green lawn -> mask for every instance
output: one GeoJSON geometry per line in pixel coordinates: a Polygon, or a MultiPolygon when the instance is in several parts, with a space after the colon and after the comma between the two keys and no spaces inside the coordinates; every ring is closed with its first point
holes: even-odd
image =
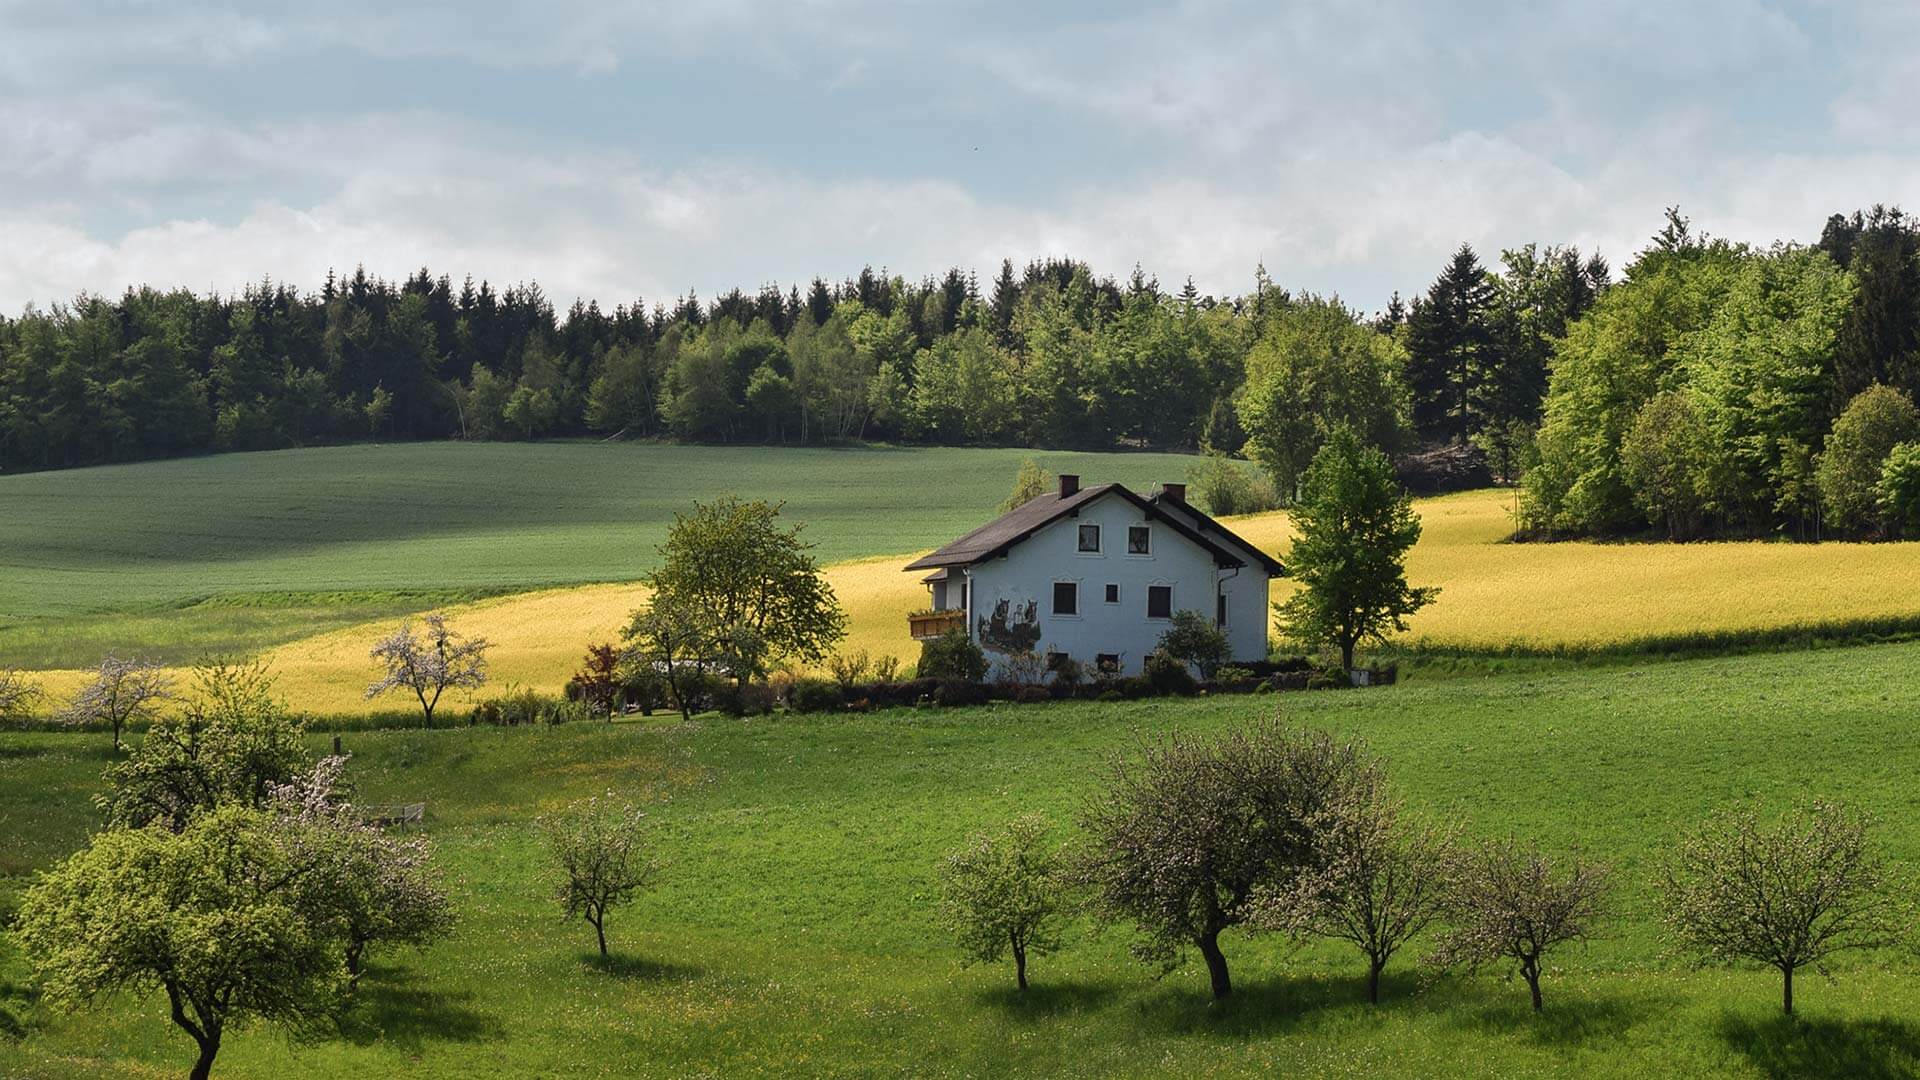
{"type": "Polygon", "coordinates": [[[726,493],[786,502],[788,516],[805,524],[822,562],[934,547],[979,523],[982,510],[1004,499],[1022,456],[1035,456],[1050,469],[1146,488],[1156,481],[1183,479],[1191,459],[1175,455],[1050,453],[1015,450],[750,448],[621,443],[479,444],[441,442],[238,454],[0,477],[0,666],[85,667],[110,646],[180,661],[211,653],[248,652],[343,624],[433,605],[435,596],[395,608],[396,595],[508,590],[641,577],[674,513],[726,493]]]}
{"type": "MultiPolygon", "coordinates": [[[[1571,1075],[1905,1076],[1920,1068],[1920,961],[1887,954],[1846,960],[1836,982],[1806,979],[1798,1023],[1777,1020],[1776,979],[1759,972],[1693,972],[1666,951],[1645,881],[1677,830],[1718,809],[1752,802],[1779,808],[1801,793],[1847,797],[1881,817],[1880,838],[1905,867],[1920,863],[1920,747],[1910,729],[1920,706],[1920,645],[1890,645],[1408,685],[1368,691],[1107,705],[1084,703],[825,718],[346,734],[354,779],[369,802],[424,799],[465,920],[455,938],[422,954],[386,953],[341,1032],[298,1044],[266,1029],[232,1037],[215,1074],[233,1077],[668,1075],[1571,1075]],[[1547,979],[1547,1014],[1530,1016],[1523,987],[1499,971],[1431,978],[1397,961],[1383,1007],[1361,1005],[1361,968],[1343,951],[1240,936],[1229,942],[1237,999],[1215,1006],[1194,966],[1160,979],[1127,956],[1128,933],[1078,928],[1066,953],[1034,962],[1035,991],[1019,999],[1007,970],[961,969],[928,912],[934,861],[969,829],[1036,808],[1064,823],[1094,784],[1102,756],[1171,726],[1213,731],[1281,708],[1295,721],[1365,735],[1414,805],[1465,819],[1481,835],[1511,830],[1607,857],[1618,866],[1617,912],[1603,941],[1561,953],[1547,979]],[[555,920],[530,819],[546,809],[611,787],[653,800],[667,870],[660,889],[609,922],[619,961],[608,971],[589,963],[591,928],[555,920]]],[[[0,955],[0,995],[24,1021],[25,1040],[0,1044],[0,1076],[146,1077],[184,1070],[188,1050],[153,997],[118,1000],[95,1012],[66,1016],[26,1004],[24,965],[0,955]]],[[[0,872],[17,876],[78,844],[106,749],[100,735],[0,733],[0,872]]]]}

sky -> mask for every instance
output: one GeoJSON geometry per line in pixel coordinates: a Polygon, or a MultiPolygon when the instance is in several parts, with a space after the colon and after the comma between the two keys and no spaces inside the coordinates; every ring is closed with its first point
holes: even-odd
{"type": "Polygon", "coordinates": [[[0,312],[143,284],[229,292],[266,277],[316,289],[330,267],[400,278],[420,267],[502,284],[536,279],[561,308],[577,297],[617,304],[854,275],[865,264],[916,278],[959,265],[990,278],[1002,259],[1070,255],[1121,278],[1136,264],[1171,288],[1188,278],[1216,296],[1248,291],[1259,264],[1283,287],[1339,295],[1364,312],[1423,289],[1458,243],[1470,242],[1489,260],[1523,242],[1577,244],[1623,266],[1675,203],[1706,233],[1751,241],[1814,240],[1828,214],[1884,202],[1920,208],[1920,6],[1738,0],[1522,2],[986,3],[842,0],[498,3],[491,0],[212,4],[194,0],[0,0],[0,312]]]}

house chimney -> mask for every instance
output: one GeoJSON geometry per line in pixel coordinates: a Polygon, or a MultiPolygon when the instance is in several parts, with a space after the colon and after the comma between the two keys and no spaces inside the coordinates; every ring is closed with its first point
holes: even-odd
{"type": "Polygon", "coordinates": [[[1058,476],[1059,484],[1059,494],[1062,499],[1075,495],[1079,489],[1079,475],[1062,473],[1058,476]]]}
{"type": "Polygon", "coordinates": [[[1161,486],[1163,495],[1171,501],[1184,504],[1186,487],[1185,483],[1163,483],[1161,486]]]}

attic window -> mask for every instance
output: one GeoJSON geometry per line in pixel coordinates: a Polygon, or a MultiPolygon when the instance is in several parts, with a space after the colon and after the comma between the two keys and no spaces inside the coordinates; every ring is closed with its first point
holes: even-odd
{"type": "Polygon", "coordinates": [[[1097,524],[1080,524],[1078,528],[1078,551],[1084,553],[1099,553],[1101,549],[1101,527],[1097,524]]]}
{"type": "Polygon", "coordinates": [[[1142,524],[1128,527],[1127,552],[1131,555],[1147,555],[1151,553],[1151,528],[1142,524]]]}

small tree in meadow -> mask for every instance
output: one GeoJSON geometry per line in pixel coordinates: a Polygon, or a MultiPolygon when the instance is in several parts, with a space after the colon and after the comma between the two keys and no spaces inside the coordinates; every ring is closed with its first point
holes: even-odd
{"type": "Polygon", "coordinates": [[[1191,609],[1173,612],[1169,628],[1160,637],[1157,648],[1162,652],[1197,669],[1202,677],[1210,679],[1218,669],[1232,659],[1228,636],[1205,614],[1191,609]]]}
{"type": "Polygon", "coordinates": [[[1913,928],[1910,906],[1889,894],[1886,862],[1868,845],[1868,819],[1840,805],[1816,801],[1789,814],[1772,829],[1763,828],[1756,813],[1733,813],[1717,818],[1683,840],[1660,875],[1667,924],[1703,962],[1753,961],[1775,968],[1782,976],[1783,1011],[1794,1012],[1794,972],[1808,966],[1825,973],[1824,960],[1841,951],[1888,947],[1902,942],[1913,928]]]}
{"type": "Polygon", "coordinates": [[[621,649],[610,643],[589,646],[581,669],[574,674],[571,681],[582,702],[594,713],[611,718],[615,711],[616,699],[622,688],[621,671],[623,659],[621,649]]]}
{"type": "Polygon", "coordinates": [[[93,680],[80,690],[59,716],[63,722],[78,726],[104,723],[112,729],[114,750],[119,750],[122,730],[132,722],[151,721],[158,716],[163,705],[174,697],[173,679],[155,664],[142,660],[109,655],[103,659],[93,680]]]}
{"type": "Polygon", "coordinates": [[[873,668],[873,661],[865,649],[848,653],[837,653],[826,662],[829,672],[844,694],[851,694],[855,687],[869,678],[873,668]]]}
{"type": "Polygon", "coordinates": [[[643,810],[609,795],[594,798],[543,818],[541,823],[561,878],[556,895],[567,918],[582,917],[595,928],[600,956],[609,955],[604,925],[609,910],[628,903],[653,884],[660,866],[648,850],[643,810]]]}
{"type": "Polygon", "coordinates": [[[1324,733],[1295,733],[1275,722],[1264,722],[1205,742],[1177,733],[1143,748],[1137,761],[1118,759],[1110,766],[1108,787],[1082,811],[1081,822],[1090,839],[1075,876],[1090,888],[1092,908],[1108,922],[1132,922],[1142,934],[1135,955],[1173,968],[1187,946],[1198,950],[1206,962],[1215,998],[1231,993],[1231,980],[1219,937],[1256,914],[1256,898],[1287,886],[1318,864],[1322,832],[1334,807],[1378,782],[1377,768],[1358,743],[1341,742],[1324,733]]]}
{"type": "Polygon", "coordinates": [[[315,918],[331,924],[342,945],[349,990],[357,985],[369,947],[389,944],[423,946],[451,933],[454,919],[448,895],[433,864],[429,842],[424,836],[398,837],[367,821],[361,811],[350,803],[340,782],[345,756],[323,757],[307,775],[273,788],[268,804],[304,861],[311,866],[301,906],[315,918]]]}
{"type": "Polygon", "coordinates": [[[1449,868],[1453,859],[1453,833],[1435,823],[1409,818],[1400,804],[1377,789],[1365,788],[1340,801],[1327,816],[1317,866],[1281,890],[1266,895],[1255,923],[1260,927],[1303,936],[1315,936],[1350,942],[1368,959],[1368,1001],[1379,1003],[1381,974],[1393,955],[1441,918],[1450,895],[1449,868]]]}
{"type": "Polygon", "coordinates": [[[940,868],[940,915],[957,938],[966,963],[994,963],[1010,953],[1014,962],[1017,987],[1024,991],[1028,987],[1027,966],[1029,956],[1045,955],[1057,948],[1066,905],[1058,851],[1049,841],[1050,823],[1040,814],[1020,816],[1000,829],[976,832],[946,857],[940,868]]]}
{"type": "Polygon", "coordinates": [[[273,692],[273,681],[261,664],[213,664],[195,670],[195,691],[180,717],[158,719],[130,756],[110,766],[104,775],[110,789],[94,799],[108,821],[116,827],[143,828],[154,824],[175,832],[183,831],[194,818],[224,805],[262,807],[276,786],[291,782],[309,767],[310,756],[304,744],[304,725],[273,692]]]}
{"type": "Polygon", "coordinates": [[[232,804],[199,817],[178,834],[161,829],[112,829],[95,834],[85,847],[41,876],[24,894],[15,930],[34,963],[49,1004],[82,1006],[115,993],[165,991],[173,1022],[194,1040],[199,1052],[189,1077],[206,1080],[228,1029],[251,1018],[302,1026],[324,1019],[338,999],[342,963],[334,928],[304,905],[315,864],[301,859],[269,815],[259,810],[232,804]]]}
{"type": "Polygon", "coordinates": [[[1462,963],[1473,966],[1500,960],[1513,960],[1530,989],[1533,1010],[1542,1009],[1541,980],[1544,956],[1561,944],[1589,939],[1603,914],[1609,876],[1605,865],[1572,858],[1563,873],[1536,846],[1511,840],[1491,842],[1462,854],[1453,863],[1448,910],[1453,925],[1447,930],[1433,959],[1443,965],[1462,963]]]}
{"type": "Polygon", "coordinates": [[[1275,607],[1295,637],[1309,643],[1330,643],[1339,650],[1343,669],[1352,670],[1356,645],[1365,640],[1383,640],[1386,631],[1406,629],[1405,618],[1434,600],[1437,588],[1410,588],[1404,572],[1404,558],[1421,534],[1421,524],[1385,453],[1364,444],[1344,425],[1330,435],[1306,473],[1291,514],[1297,533],[1286,561],[1287,573],[1302,584],[1292,597],[1275,607]]]}
{"type": "Polygon", "coordinates": [[[25,673],[9,668],[0,668],[0,723],[19,723],[30,719],[36,706],[43,696],[40,687],[29,679],[25,673]]]}
{"type": "Polygon", "coordinates": [[[1001,512],[1009,511],[1053,489],[1054,477],[1038,464],[1034,458],[1023,459],[1008,498],[998,507],[1001,512]]]}
{"type": "Polygon", "coordinates": [[[368,687],[365,696],[370,700],[388,692],[403,690],[414,693],[423,711],[425,726],[431,729],[434,710],[443,694],[450,689],[475,689],[485,684],[487,677],[485,652],[492,646],[485,638],[467,639],[453,630],[440,612],[424,615],[424,631],[417,634],[412,620],[405,620],[392,634],[375,645],[369,656],[386,667],[385,676],[368,687]]]}

